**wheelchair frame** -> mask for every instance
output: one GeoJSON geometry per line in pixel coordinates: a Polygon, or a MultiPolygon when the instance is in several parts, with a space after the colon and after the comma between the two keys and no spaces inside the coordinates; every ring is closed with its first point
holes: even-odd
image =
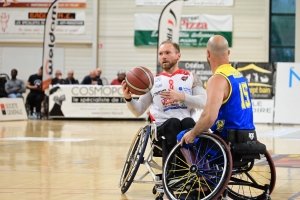
{"type": "MultiPolygon", "coordinates": [[[[163,149],[154,143],[159,140],[157,133],[157,128],[154,122],[150,124],[140,129],[136,134],[141,136],[138,140],[134,140],[132,143],[125,161],[119,184],[122,193],[125,193],[129,188],[132,183],[155,184],[154,185],[152,192],[157,195],[156,200],[162,200],[165,192],[169,199],[178,199],[169,195],[173,192],[169,192],[166,178],[168,174],[165,174],[169,159],[176,149],[180,148],[178,144],[176,145],[168,156],[161,178],[154,173],[153,169],[162,170],[162,167],[156,163],[153,159],[154,148],[163,149]],[[145,164],[147,171],[138,178],[134,179],[140,164],[145,164]],[[148,155],[144,159],[144,153],[147,146],[149,136],[152,140],[150,141],[151,147],[148,155]],[[143,179],[149,175],[152,177],[152,181],[145,180],[143,179]],[[133,160],[129,162],[128,157],[142,153],[138,156],[133,156],[133,160]],[[141,137],[148,137],[146,138],[141,140],[141,137]],[[130,163],[130,167],[128,167],[128,163],[130,163]],[[144,151],[140,151],[141,148],[144,151]]],[[[227,173],[225,177],[220,178],[220,184],[223,184],[209,198],[205,197],[200,199],[218,199],[220,198],[227,199],[227,193],[230,198],[238,199],[246,199],[269,200],[271,199],[270,195],[275,186],[276,178],[276,172],[274,164],[268,152],[264,154],[270,170],[270,183],[263,185],[259,185],[259,181],[254,180],[249,173],[255,164],[253,160],[246,168],[233,166],[232,155],[231,156],[230,146],[223,139],[216,135],[208,132],[205,137],[212,138],[219,141],[220,147],[225,149],[227,156],[228,166],[226,167],[227,173]],[[249,187],[250,194],[250,186],[265,192],[255,197],[249,196],[251,197],[246,197],[243,190],[243,194],[239,194],[240,187],[249,187]],[[233,177],[237,175],[241,176],[240,173],[246,173],[247,181],[240,177],[233,177]],[[247,182],[248,177],[251,183],[247,182]],[[238,189],[233,187],[239,187],[238,189]]],[[[220,170],[215,168],[216,173],[215,177],[218,177],[218,173],[221,173],[220,170]]],[[[201,173],[206,172],[203,168],[201,173]]],[[[200,198],[200,191],[198,195],[200,198]]],[[[209,176],[214,177],[211,174],[209,176]]],[[[185,193],[190,193],[190,191],[185,193]]]]}
{"type": "MultiPolygon", "coordinates": [[[[154,161],[153,157],[154,148],[156,148],[162,151],[162,149],[160,146],[156,145],[154,141],[159,141],[159,139],[157,135],[157,128],[155,123],[151,123],[150,127],[148,124],[150,134],[145,133],[145,137],[149,137],[153,139],[150,142],[151,148],[149,149],[149,153],[145,158],[143,155],[144,155],[144,151],[141,153],[143,154],[139,164],[138,165],[142,164],[146,166],[147,171],[137,178],[135,180],[135,176],[138,170],[132,169],[129,170],[130,172],[133,171],[132,177],[124,177],[124,173],[126,173],[125,169],[128,161],[127,160],[129,159],[126,159],[124,165],[119,184],[120,189],[121,187],[121,192],[124,193],[128,190],[131,184],[132,183],[153,184],[155,184],[153,188],[152,193],[158,195],[158,199],[163,196],[162,181],[160,177],[154,172],[154,169],[158,169],[158,170],[162,171],[162,166],[161,166],[154,161]],[[150,174],[152,181],[147,180],[143,180],[150,174]],[[126,184],[126,182],[130,182],[126,184]]],[[[147,126],[144,127],[139,129],[139,130],[136,135],[136,136],[140,134],[141,132],[146,130],[147,132],[147,126]]],[[[140,139],[139,141],[140,145],[144,145],[140,148],[145,149],[148,143],[141,144],[140,139]]],[[[135,145],[134,143],[138,141],[133,141],[131,145],[131,147],[135,145]]],[[[129,155],[131,150],[131,149],[130,148],[128,153],[129,155]]],[[[137,157],[133,159],[137,160],[137,157]]],[[[129,173],[128,171],[127,174],[129,173]]]]}

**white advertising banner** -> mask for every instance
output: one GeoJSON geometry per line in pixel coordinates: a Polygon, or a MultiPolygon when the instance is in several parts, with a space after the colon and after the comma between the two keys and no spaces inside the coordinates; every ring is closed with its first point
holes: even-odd
{"type": "Polygon", "coordinates": [[[254,119],[254,123],[273,123],[273,117],[274,105],[274,101],[272,98],[271,100],[267,99],[252,99],[253,115],[254,119]]]}
{"type": "Polygon", "coordinates": [[[4,121],[23,120],[27,120],[27,114],[26,112],[24,103],[22,98],[0,98],[0,106],[1,110],[0,117],[0,121],[4,121]]]}
{"type": "MultiPolygon", "coordinates": [[[[184,4],[186,6],[233,6],[234,2],[234,0],[187,0],[189,1],[185,1],[184,4]]],[[[172,0],[136,0],[136,5],[141,6],[160,6],[165,5],[171,1],[172,0]]]]}
{"type": "Polygon", "coordinates": [[[159,45],[164,41],[169,40],[167,41],[172,41],[178,43],[179,39],[179,32],[181,24],[181,15],[183,3],[183,0],[174,0],[167,5],[162,12],[159,19],[159,23],[158,30],[159,28],[158,36],[159,34],[158,41],[159,39],[158,44],[159,45]]]}
{"type": "Polygon", "coordinates": [[[173,32],[177,34],[178,28],[180,29],[179,33],[179,45],[182,47],[205,47],[210,37],[214,35],[219,34],[225,37],[228,41],[230,48],[232,45],[233,17],[232,15],[211,15],[207,14],[181,15],[181,19],[176,15],[176,24],[173,16],[169,12],[165,12],[164,20],[160,19],[160,15],[156,14],[149,14],[139,13],[134,15],[135,19],[134,36],[134,46],[157,46],[158,42],[158,33],[159,35],[159,43],[164,40],[171,40],[168,38],[172,38],[172,41],[178,41],[173,32]],[[159,34],[157,29],[160,20],[161,20],[159,34]],[[162,38],[161,34],[166,35],[162,38]],[[173,23],[174,27],[170,28],[173,23]],[[175,30],[175,23],[177,28],[175,30]],[[160,31],[163,30],[163,33],[160,31]]]}
{"type": "Polygon", "coordinates": [[[276,85],[275,100],[275,120],[274,118],[275,123],[298,124],[300,124],[300,67],[300,63],[277,63],[276,85]]]}
{"type": "MultiPolygon", "coordinates": [[[[49,110],[50,118],[97,118],[136,118],[129,110],[124,99],[121,86],[115,86],[79,85],[57,85],[53,86],[50,86],[49,105],[49,110]]],[[[147,112],[138,118],[145,119],[148,117],[147,112]]]]}
{"type": "MultiPolygon", "coordinates": [[[[43,34],[44,32],[45,19],[47,14],[44,12],[17,11],[10,10],[6,10],[4,11],[0,11],[0,17],[2,25],[1,24],[0,34],[43,34]]],[[[82,11],[70,12],[57,12],[57,20],[55,30],[55,34],[85,34],[85,13],[86,12],[82,11]]]]}

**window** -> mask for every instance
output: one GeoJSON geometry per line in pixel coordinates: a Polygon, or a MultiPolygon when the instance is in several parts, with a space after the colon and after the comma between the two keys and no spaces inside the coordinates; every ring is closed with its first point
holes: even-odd
{"type": "Polygon", "coordinates": [[[270,0],[270,28],[269,57],[269,61],[274,62],[294,62],[295,58],[295,6],[296,0],[270,0]]]}

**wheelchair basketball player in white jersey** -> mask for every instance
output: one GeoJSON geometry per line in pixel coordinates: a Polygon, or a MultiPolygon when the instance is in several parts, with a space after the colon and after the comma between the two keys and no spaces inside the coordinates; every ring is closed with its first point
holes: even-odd
{"type": "Polygon", "coordinates": [[[201,109],[205,107],[207,97],[206,92],[202,85],[201,81],[197,79],[197,76],[186,70],[181,69],[178,67],[178,63],[181,57],[180,48],[178,44],[170,41],[163,41],[159,47],[159,61],[163,71],[162,73],[158,74],[154,77],[154,85],[151,90],[151,91],[143,95],[137,100],[132,99],[127,85],[125,81],[122,82],[122,89],[127,106],[132,113],[137,117],[141,115],[151,106],[149,113],[151,121],[157,125],[158,138],[164,138],[162,141],[162,150],[163,164],[170,151],[177,143],[177,134],[183,130],[191,128],[195,126],[195,122],[193,118],[195,114],[195,109],[201,109]]]}

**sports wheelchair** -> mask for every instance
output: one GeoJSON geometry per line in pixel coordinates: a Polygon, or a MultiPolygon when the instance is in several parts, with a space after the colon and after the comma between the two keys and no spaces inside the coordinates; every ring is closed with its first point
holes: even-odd
{"type": "Polygon", "coordinates": [[[153,159],[156,149],[162,150],[157,144],[158,140],[155,125],[152,124],[140,129],[137,133],[129,149],[122,172],[119,185],[122,193],[125,193],[133,182],[140,183],[154,183],[153,194],[157,194],[156,200],[162,200],[164,193],[170,200],[181,199],[194,200],[199,199],[208,200],[227,199],[228,195],[231,199],[238,200],[271,200],[270,195],[275,187],[276,177],[276,172],[274,164],[270,155],[263,144],[260,144],[257,140],[255,131],[240,131],[232,130],[227,133],[227,143],[216,133],[206,132],[197,137],[193,144],[186,144],[182,146],[178,143],[171,151],[168,156],[163,167],[162,173],[161,177],[155,174],[152,168],[161,169],[153,159]],[[141,163],[147,167],[148,171],[139,178],[134,179],[141,163]],[[148,157],[144,157],[145,151],[149,136],[151,139],[150,143],[151,147],[148,157]],[[142,181],[150,173],[154,181],[142,181]]]}

